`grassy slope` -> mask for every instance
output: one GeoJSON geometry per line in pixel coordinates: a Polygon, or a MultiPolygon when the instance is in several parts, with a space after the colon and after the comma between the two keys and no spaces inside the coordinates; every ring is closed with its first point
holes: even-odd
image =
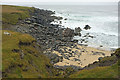
{"type": "Polygon", "coordinates": [[[102,67],[98,67],[94,69],[87,70],[83,70],[73,74],[69,77],[74,78],[117,78],[118,76],[118,65],[116,64],[112,66],[102,67]]]}
{"type": "Polygon", "coordinates": [[[10,6],[6,5],[3,5],[2,8],[2,17],[3,23],[8,24],[15,24],[19,21],[17,20],[21,20],[22,18],[22,20],[28,17],[30,17],[29,11],[33,12],[34,10],[34,8],[30,7],[26,7],[16,6],[12,6],[8,5],[10,6]]]}
{"type": "MultiPolygon", "coordinates": [[[[2,41],[3,45],[2,43],[2,48],[3,54],[2,52],[3,68],[4,76],[9,77],[14,77],[18,78],[22,77],[25,78],[30,77],[28,78],[33,77],[31,78],[35,77],[37,78],[40,77],[49,77],[49,74],[46,68],[46,65],[50,65],[49,62],[49,61],[45,56],[40,54],[42,52],[38,52],[38,50],[35,50],[37,49],[32,46],[36,46],[34,45],[36,44],[31,42],[34,41],[34,37],[33,39],[30,35],[24,34],[19,33],[10,31],[5,31],[8,32],[12,35],[11,36],[9,35],[2,34],[3,38],[2,41]],[[24,56],[24,57],[22,60],[20,57],[21,52],[15,52],[11,51],[14,49],[23,50],[24,56]],[[30,45],[19,45],[20,40],[21,41],[24,42],[28,42],[32,44],[30,45]],[[29,51],[33,52],[31,53],[27,52],[29,51]],[[35,56],[36,54],[37,56],[37,57],[35,56]]],[[[3,32],[5,32],[4,30],[3,32]]]]}

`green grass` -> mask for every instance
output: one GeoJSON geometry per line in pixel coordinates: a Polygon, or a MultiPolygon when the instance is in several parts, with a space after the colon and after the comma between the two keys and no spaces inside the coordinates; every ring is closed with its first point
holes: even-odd
{"type": "Polygon", "coordinates": [[[102,67],[98,67],[93,69],[87,70],[82,70],[78,72],[71,75],[69,76],[72,78],[117,78],[118,76],[118,64],[116,64],[112,66],[102,67]]]}
{"type": "Polygon", "coordinates": [[[114,61],[116,58],[115,54],[114,56],[109,57],[105,57],[100,60],[100,61],[98,62],[103,63],[107,61],[114,61]]]}
{"type": "Polygon", "coordinates": [[[52,65],[49,63],[49,59],[45,56],[40,53],[42,53],[41,49],[38,53],[38,50],[36,48],[32,47],[36,45],[35,41],[33,44],[32,42],[36,40],[30,36],[30,35],[18,33],[19,32],[15,32],[3,30],[2,37],[3,35],[2,44],[2,69],[4,73],[3,75],[8,75],[5,77],[12,78],[31,78],[46,77],[50,77],[49,74],[49,73],[46,68],[46,65],[52,65]],[[11,50],[16,49],[23,50],[24,55],[23,59],[20,58],[20,54],[22,53],[18,52],[14,52],[11,50]],[[24,42],[28,42],[32,44],[30,45],[19,45],[20,40],[21,41],[24,42]],[[12,35],[7,35],[3,34],[4,32],[8,32],[12,35]],[[27,52],[29,51],[33,52],[31,53],[27,52]],[[21,67],[18,65],[22,65],[21,67]],[[27,71],[24,70],[27,69],[27,71]],[[38,56],[35,56],[36,55],[38,56]]]}
{"type": "Polygon", "coordinates": [[[14,6],[6,5],[2,5],[2,19],[3,23],[8,24],[14,24],[12,25],[16,24],[19,20],[22,20],[28,17],[30,17],[30,15],[29,11],[33,12],[34,10],[34,8],[30,7],[14,6]]]}

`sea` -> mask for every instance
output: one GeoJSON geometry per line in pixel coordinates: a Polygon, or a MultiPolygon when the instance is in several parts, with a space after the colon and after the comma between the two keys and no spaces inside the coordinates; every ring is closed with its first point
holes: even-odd
{"type": "MultiPolygon", "coordinates": [[[[75,39],[79,40],[79,44],[87,44],[89,46],[99,48],[101,44],[103,47],[101,48],[108,49],[114,49],[118,48],[118,5],[41,5],[37,4],[35,5],[31,5],[40,9],[50,10],[55,11],[55,16],[58,16],[63,17],[61,25],[66,28],[69,27],[67,28],[75,29],[76,27],[80,27],[82,30],[82,36],[74,36],[74,40],[75,39]],[[86,37],[82,37],[87,33],[95,37],[93,38],[89,38],[85,39],[89,42],[85,43],[81,43],[80,40],[86,37]],[[84,30],[85,25],[88,25],[92,28],[88,30],[84,30]],[[66,19],[68,20],[65,20],[66,19]]],[[[54,22],[50,23],[53,24],[57,24],[54,22]]]]}

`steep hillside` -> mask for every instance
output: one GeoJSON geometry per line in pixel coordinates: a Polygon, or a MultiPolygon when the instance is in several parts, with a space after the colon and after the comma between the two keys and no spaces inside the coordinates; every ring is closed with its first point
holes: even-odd
{"type": "Polygon", "coordinates": [[[112,66],[103,67],[99,67],[92,69],[89,70],[85,69],[87,70],[82,70],[76,73],[71,75],[70,77],[73,78],[117,78],[118,76],[118,65],[116,64],[112,66]]]}
{"type": "Polygon", "coordinates": [[[3,77],[9,77],[7,78],[11,77],[14,78],[12,77],[21,78],[32,78],[37,77],[35,78],[44,77],[50,77],[50,76],[47,70],[47,66],[50,66],[49,59],[45,57],[47,56],[42,55],[42,52],[41,47],[36,44],[35,39],[30,36],[31,35],[23,34],[20,33],[4,30],[2,32],[3,39],[2,40],[2,49],[3,53],[2,54],[3,70],[3,77]]]}

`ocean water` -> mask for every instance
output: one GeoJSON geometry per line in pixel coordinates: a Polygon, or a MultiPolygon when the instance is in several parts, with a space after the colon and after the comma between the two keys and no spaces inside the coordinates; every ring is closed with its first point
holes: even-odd
{"type": "MultiPolygon", "coordinates": [[[[98,46],[103,45],[103,48],[108,49],[113,48],[117,48],[118,46],[118,6],[116,5],[35,5],[35,7],[37,7],[41,9],[45,9],[54,11],[57,13],[54,15],[63,17],[62,23],[61,25],[65,27],[68,27],[72,29],[75,29],[75,27],[81,27],[83,30],[81,33],[83,34],[81,35],[85,35],[87,33],[91,33],[89,34],[93,36],[96,38],[90,38],[86,39],[88,42],[88,46],[96,47],[100,47],[98,46]],[[84,30],[83,27],[84,29],[85,25],[90,25],[91,27],[91,29],[89,30],[84,30]],[[67,18],[67,20],[65,20],[63,19],[67,18]]],[[[74,39],[78,39],[79,40],[84,37],[75,36],[74,39]]],[[[87,43],[82,43],[78,42],[81,44],[85,44],[87,43]]]]}

